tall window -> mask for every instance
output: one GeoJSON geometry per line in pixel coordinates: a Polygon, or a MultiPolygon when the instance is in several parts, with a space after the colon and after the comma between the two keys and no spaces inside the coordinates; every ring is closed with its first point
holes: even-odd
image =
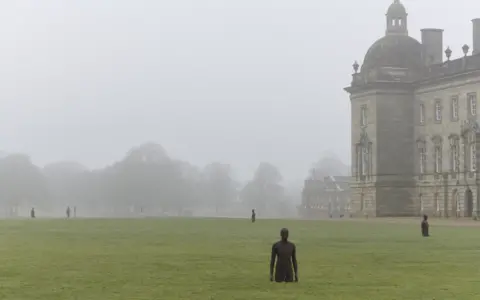
{"type": "Polygon", "coordinates": [[[468,100],[469,112],[471,116],[476,116],[477,112],[477,99],[476,94],[469,94],[467,97],[468,100]]]}
{"type": "Polygon", "coordinates": [[[367,124],[367,108],[366,106],[362,106],[361,109],[361,126],[366,126],[367,124]]]}
{"type": "Polygon", "coordinates": [[[436,100],[435,103],[435,120],[439,122],[440,121],[442,120],[442,109],[441,102],[438,100],[436,100]]]}
{"type": "Polygon", "coordinates": [[[362,167],[362,175],[365,176],[368,174],[368,149],[365,145],[362,149],[362,157],[361,155],[362,161],[361,160],[362,167]]]}
{"type": "Polygon", "coordinates": [[[471,172],[475,172],[476,170],[476,147],[475,143],[472,143],[470,146],[470,168],[471,172]]]}
{"type": "Polygon", "coordinates": [[[458,98],[459,97],[456,96],[452,97],[451,106],[452,116],[452,120],[458,120],[458,98]]]}
{"type": "Polygon", "coordinates": [[[452,166],[451,171],[455,173],[457,173],[459,170],[459,147],[458,140],[454,140],[452,144],[451,153],[451,160],[452,166]]]}
{"type": "Polygon", "coordinates": [[[442,162],[441,147],[439,146],[435,146],[435,153],[434,151],[435,159],[435,173],[441,173],[442,171],[442,162]]]}
{"type": "Polygon", "coordinates": [[[421,147],[419,151],[420,151],[420,174],[425,174],[426,164],[426,159],[427,161],[426,155],[426,151],[425,147],[421,147]]]}
{"type": "Polygon", "coordinates": [[[420,124],[424,124],[425,122],[425,108],[424,104],[420,104],[420,124]]]}

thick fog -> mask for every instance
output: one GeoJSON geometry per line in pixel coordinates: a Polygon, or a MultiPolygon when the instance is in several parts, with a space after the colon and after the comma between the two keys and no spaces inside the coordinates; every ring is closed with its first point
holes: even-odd
{"type": "MultiPolygon", "coordinates": [[[[221,0],[143,0],[134,1],[120,0],[46,1],[3,1],[0,6],[1,66],[2,96],[0,126],[2,130],[2,149],[9,152],[27,152],[39,164],[65,159],[79,161],[91,167],[100,167],[119,159],[130,146],[147,141],[158,142],[175,155],[202,165],[214,160],[228,161],[235,165],[242,178],[249,177],[260,160],[268,160],[277,165],[288,178],[303,178],[310,165],[326,150],[336,153],[344,162],[349,163],[349,100],[342,88],[349,83],[352,63],[355,59],[361,61],[370,44],[384,33],[384,14],[391,0],[356,1],[274,0],[225,1],[221,0]]],[[[471,43],[471,19],[480,16],[480,4],[474,0],[462,0],[443,6],[437,0],[405,1],[409,14],[410,35],[418,38],[421,27],[445,27],[445,44],[451,46],[458,56],[463,43],[471,43]]]]}
{"type": "MultiPolygon", "coordinates": [[[[123,159],[128,149],[150,141],[160,144],[170,156],[201,167],[216,161],[231,165],[235,179],[244,182],[250,179],[261,162],[269,162],[278,168],[286,182],[302,183],[312,165],[327,152],[335,155],[346,164],[350,164],[350,115],[348,95],[342,89],[350,83],[353,60],[361,62],[369,46],[385,33],[385,14],[391,0],[349,1],[287,0],[250,0],[236,1],[214,0],[89,0],[75,1],[53,0],[3,1],[0,5],[0,34],[2,41],[0,60],[0,105],[1,151],[8,153],[25,153],[40,167],[56,161],[76,161],[90,168],[101,168],[123,159]]],[[[409,34],[419,40],[421,27],[445,28],[444,43],[453,50],[453,56],[460,56],[463,43],[471,44],[471,18],[480,17],[480,1],[460,0],[447,5],[436,0],[403,0],[409,14],[409,34]]]]}

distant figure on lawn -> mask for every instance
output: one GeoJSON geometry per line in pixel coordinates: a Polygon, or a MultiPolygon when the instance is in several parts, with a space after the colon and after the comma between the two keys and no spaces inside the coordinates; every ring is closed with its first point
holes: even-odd
{"type": "Polygon", "coordinates": [[[275,280],[277,282],[298,282],[298,268],[296,256],[296,245],[288,241],[289,232],[287,228],[283,228],[280,233],[281,239],[280,241],[273,244],[271,253],[270,272],[270,279],[271,281],[275,280]],[[275,269],[275,278],[274,275],[274,267],[275,269]],[[293,264],[293,270],[291,269],[293,264]]]}
{"type": "Polygon", "coordinates": [[[71,211],[69,205],[66,210],[66,214],[67,218],[70,218],[71,211]]]}
{"type": "Polygon", "coordinates": [[[30,214],[31,218],[35,218],[35,210],[36,209],[32,208],[30,214]]]}
{"type": "Polygon", "coordinates": [[[421,226],[422,236],[425,237],[429,237],[429,229],[428,216],[426,215],[423,216],[423,221],[421,222],[421,226]]]}
{"type": "Polygon", "coordinates": [[[252,223],[255,223],[256,219],[256,216],[255,209],[252,209],[251,219],[252,223]]]}

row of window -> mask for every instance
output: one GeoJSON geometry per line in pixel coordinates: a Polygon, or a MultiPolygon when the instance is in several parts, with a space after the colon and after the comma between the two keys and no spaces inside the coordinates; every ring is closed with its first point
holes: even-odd
{"type": "MultiPolygon", "coordinates": [[[[458,173],[460,169],[460,145],[457,139],[450,147],[450,171],[454,173],[458,173]]],[[[476,143],[470,143],[467,148],[466,146],[465,153],[466,164],[468,171],[472,172],[476,171],[476,143]]],[[[434,152],[434,173],[442,173],[442,165],[443,161],[442,154],[442,149],[441,145],[435,145],[434,152]]],[[[426,147],[419,147],[419,154],[420,174],[427,174],[427,156],[426,147]]]]}
{"type": "MultiPolygon", "coordinates": [[[[475,93],[467,94],[467,110],[470,116],[477,116],[477,97],[475,93]]],[[[459,96],[453,96],[450,101],[451,121],[459,121],[459,96]]],[[[443,118],[443,107],[441,99],[437,99],[434,104],[435,120],[437,122],[441,122],[443,118]]],[[[420,124],[425,124],[425,113],[426,111],[425,104],[421,103],[420,106],[420,124]]]]}
{"type": "MultiPolygon", "coordinates": [[[[461,207],[459,194],[458,192],[454,192],[453,197],[454,198],[453,205],[455,205],[454,209],[458,212],[460,212],[461,207]]],[[[439,198],[439,194],[437,193],[434,194],[434,199],[433,206],[436,212],[440,212],[441,210],[441,208],[439,198]]],[[[423,196],[421,193],[419,196],[420,209],[422,213],[425,209],[425,205],[424,201],[423,196]]]]}
{"type": "MultiPolygon", "coordinates": [[[[461,211],[461,207],[459,193],[455,191],[454,190],[453,197],[453,201],[452,205],[454,206],[453,210],[457,211],[457,216],[460,211],[461,211]]],[[[441,207],[439,199],[439,195],[440,194],[436,193],[434,195],[433,208],[437,213],[441,212],[441,207]]],[[[419,195],[420,212],[424,213],[425,209],[425,204],[424,199],[422,194],[419,195]]],[[[360,204],[360,210],[364,212],[365,207],[365,203],[364,194],[361,195],[360,204]]],[[[472,203],[469,204],[471,205],[465,205],[464,210],[465,208],[465,213],[467,216],[470,212],[471,214],[472,203]]],[[[445,210],[445,208],[442,209],[445,210]]]]}
{"type": "Polygon", "coordinates": [[[391,25],[394,26],[402,26],[403,19],[401,18],[395,18],[391,20],[391,25]]]}
{"type": "MultiPolygon", "coordinates": [[[[477,97],[476,93],[471,93],[467,95],[467,109],[469,116],[473,117],[477,115],[477,97]]],[[[452,96],[450,103],[451,121],[459,121],[459,96],[452,96]]],[[[434,113],[436,122],[441,122],[443,118],[443,107],[441,99],[436,99],[434,105],[434,113]]],[[[360,112],[360,126],[367,126],[367,106],[362,104],[360,112]]],[[[419,112],[420,120],[420,124],[425,124],[426,116],[425,118],[426,109],[425,104],[421,103],[420,106],[420,114],[419,112]]]]}

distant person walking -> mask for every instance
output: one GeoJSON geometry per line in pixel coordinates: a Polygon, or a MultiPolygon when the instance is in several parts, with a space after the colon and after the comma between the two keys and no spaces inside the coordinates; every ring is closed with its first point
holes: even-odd
{"type": "Polygon", "coordinates": [[[35,214],[35,210],[33,207],[30,212],[30,215],[32,219],[36,217],[35,214]]]}
{"type": "Polygon", "coordinates": [[[429,237],[429,229],[428,216],[426,215],[423,216],[423,221],[421,222],[421,226],[422,236],[425,237],[429,237]]]}
{"type": "Polygon", "coordinates": [[[66,210],[66,214],[67,218],[70,218],[71,210],[70,212],[70,207],[68,206],[66,210]]]}
{"type": "Polygon", "coordinates": [[[252,209],[251,219],[252,223],[255,223],[256,219],[256,214],[255,209],[252,209]]]}

